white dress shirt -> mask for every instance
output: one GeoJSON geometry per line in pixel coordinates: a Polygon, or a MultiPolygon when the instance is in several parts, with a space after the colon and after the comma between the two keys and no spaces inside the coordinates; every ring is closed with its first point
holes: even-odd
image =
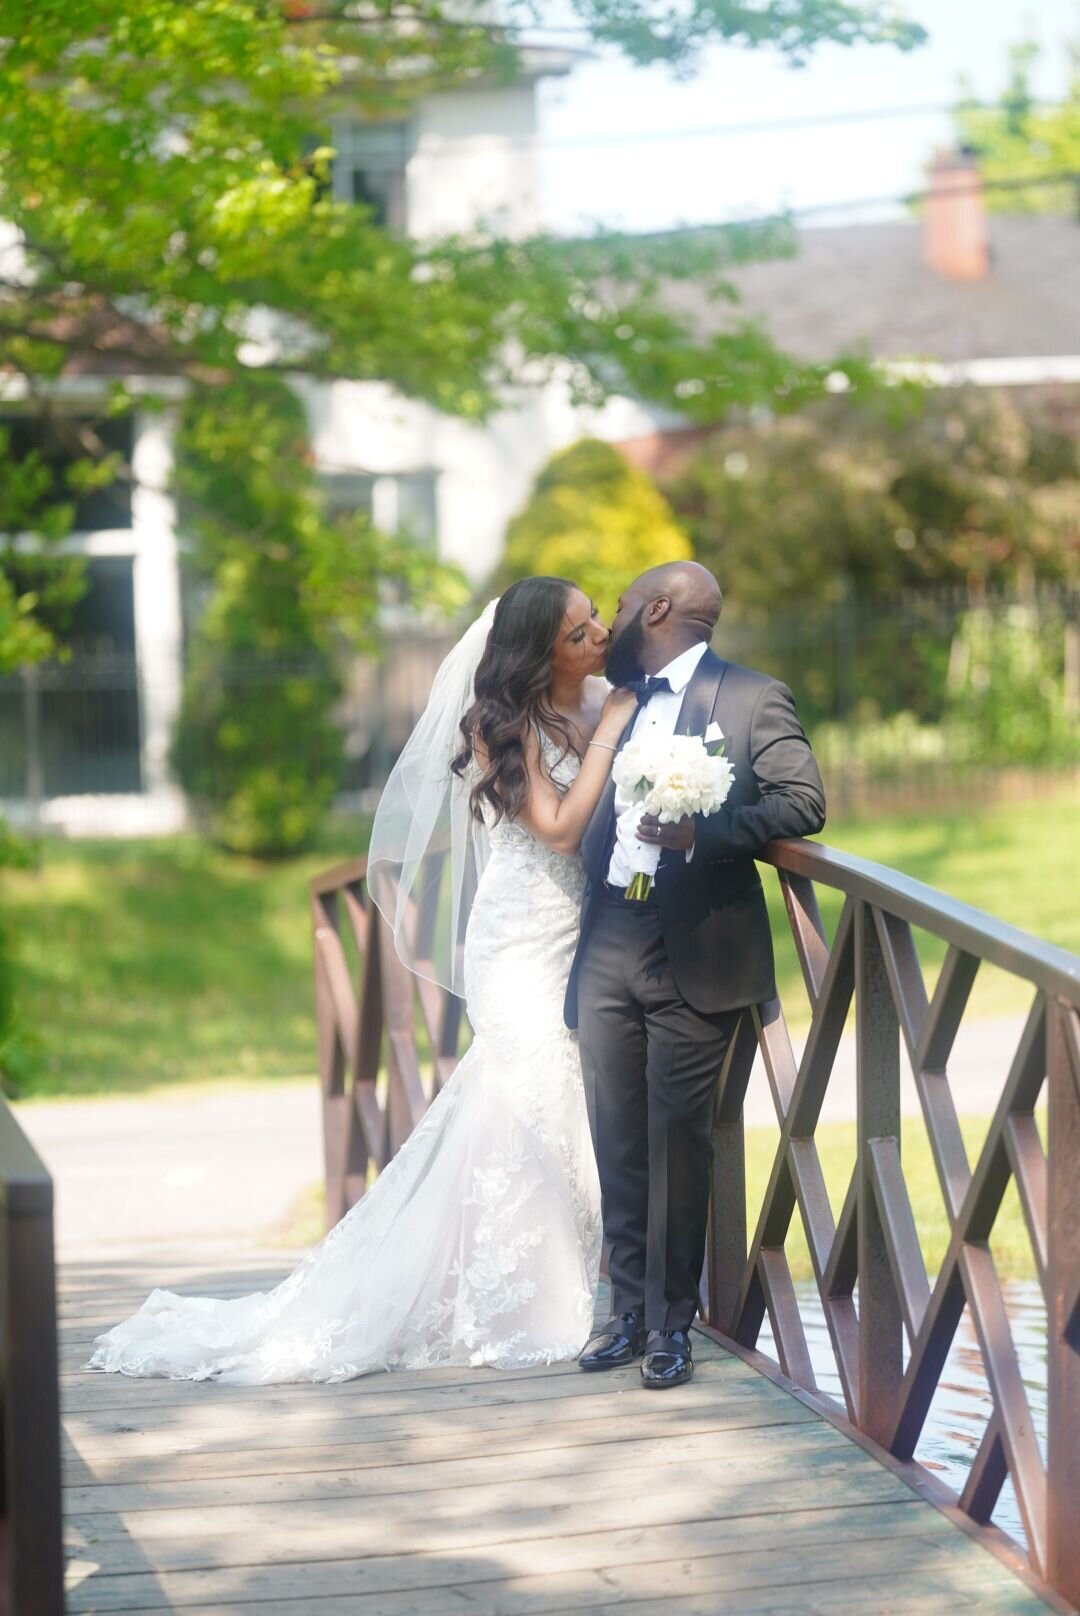
{"type": "MultiPolygon", "coordinates": [[[[684,692],[707,647],[704,641],[682,653],[656,674],[656,678],[666,678],[671,686],[670,692],[659,691],[639,709],[628,739],[653,730],[665,735],[674,735],[682,705],[684,692]]],[[[662,849],[638,840],[636,833],[643,811],[639,805],[624,805],[617,794],[615,799],[616,819],[616,838],[607,874],[608,883],[625,888],[638,872],[655,874],[662,849]]]]}

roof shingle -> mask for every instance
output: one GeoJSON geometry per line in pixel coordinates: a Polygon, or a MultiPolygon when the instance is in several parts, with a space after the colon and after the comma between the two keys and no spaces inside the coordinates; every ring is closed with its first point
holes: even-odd
{"type": "MultiPolygon", "coordinates": [[[[862,346],[881,359],[927,358],[956,364],[978,359],[1080,355],[1080,222],[1063,215],[993,215],[989,220],[991,271],[985,280],[957,282],[944,279],[923,264],[921,224],[907,221],[802,230],[798,236],[799,253],[792,259],[762,262],[734,270],[730,277],[742,297],[741,313],[761,318],[778,345],[806,360],[824,359],[862,346]]],[[[731,311],[708,301],[690,282],[671,288],[680,309],[697,314],[703,331],[731,321],[731,311]]]]}

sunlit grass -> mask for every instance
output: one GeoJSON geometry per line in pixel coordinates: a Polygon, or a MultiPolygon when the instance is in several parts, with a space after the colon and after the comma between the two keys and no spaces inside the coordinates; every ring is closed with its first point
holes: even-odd
{"type": "MultiPolygon", "coordinates": [[[[950,1228],[930,1146],[920,1120],[903,1118],[901,1149],[903,1174],[927,1271],[931,1278],[939,1271],[948,1245],[950,1228]]],[[[1001,1277],[1027,1278],[1036,1275],[1031,1246],[1014,1182],[1010,1181],[992,1233],[991,1249],[1001,1277]]],[[[834,1216],[838,1218],[855,1162],[856,1150],[855,1122],[820,1124],[814,1136],[834,1216]]],[[[776,1129],[755,1127],[746,1129],[746,1160],[748,1239],[752,1241],[774,1160],[778,1137],[776,1129]]],[[[785,1247],[794,1279],[810,1279],[814,1275],[801,1219],[796,1206],[785,1247]]],[[[986,1118],[963,1118],[960,1125],[972,1168],[975,1164],[987,1130],[986,1118]]]]}
{"type": "MultiPolygon", "coordinates": [[[[1080,788],[1073,787],[1038,802],[879,817],[831,821],[820,839],[840,849],[891,867],[1072,952],[1080,954],[1080,788]]],[[[763,869],[777,949],[778,984],[790,1024],[797,1028],[809,1022],[809,1012],[776,875],[763,869]]],[[[1033,993],[1028,985],[999,971],[983,970],[976,980],[967,1015],[980,1018],[1026,1011],[1033,993]]],[[[930,986],[934,985],[946,945],[921,932],[915,937],[930,986]]],[[[818,898],[828,932],[831,937],[842,906],[842,895],[819,887],[818,898]]]]}
{"type": "MultiPolygon", "coordinates": [[[[314,871],[363,851],[366,824],[332,825],[319,851],[272,865],[226,855],[194,837],[134,842],[48,842],[38,871],[5,871],[0,906],[17,948],[23,1049],[16,1076],[22,1093],[43,1094],[143,1091],[178,1081],[250,1080],[315,1074],[308,880],[314,871]]],[[[824,838],[835,846],[889,864],[1076,952],[1080,950],[1080,904],[1077,900],[1078,793],[1061,792],[1037,803],[830,822],[824,838]]],[[[778,940],[778,977],[792,1027],[806,1023],[805,1000],[774,873],[763,872],[778,940]]],[[[976,984],[971,1014],[990,1015],[1026,1009],[1031,994],[999,973],[985,973],[976,984]]],[[[822,890],[822,908],[830,930],[839,911],[839,899],[822,890]]],[[[923,954],[932,975],[944,951],[931,941],[923,954]]]]}
{"type": "Polygon", "coordinates": [[[368,827],[339,827],[322,850],[270,865],[226,854],[193,837],[124,842],[45,843],[39,870],[6,872],[1,906],[16,949],[23,1052],[20,1089],[33,1094],[142,1090],[169,1082],[227,1078],[253,1079],[313,1073],[315,1067],[308,881],[316,871],[362,850],[368,827]]]}

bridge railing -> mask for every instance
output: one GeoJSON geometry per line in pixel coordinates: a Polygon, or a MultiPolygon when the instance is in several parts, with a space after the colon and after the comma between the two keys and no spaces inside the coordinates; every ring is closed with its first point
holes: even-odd
{"type": "Polygon", "coordinates": [[[966,1303],[978,1342],[993,1411],[957,1505],[974,1523],[987,1524],[1007,1476],[1013,1483],[1033,1569],[1074,1603],[1080,1601],[1080,1192],[1080,959],[896,872],[811,842],[773,843],[764,856],[777,870],[813,1016],[800,1061],[796,1060],[779,1000],[753,1008],[730,1052],[717,1094],[708,1276],[708,1322],[738,1345],[753,1349],[768,1313],[780,1368],[803,1390],[820,1397],[785,1245],[797,1209],[802,1221],[848,1421],[895,1460],[911,1462],[966,1303]],[[1030,985],[1032,1004],[976,1162],[968,1161],[947,1069],[977,973],[987,963],[1030,985]],[[1009,1180],[1015,1182],[1048,1320],[1048,1441],[1043,1462],[990,1241],[1009,1180]],[[948,1224],[947,1252],[935,1278],[927,1274],[901,1157],[901,1042],[911,1067],[948,1224]],[[855,1007],[857,1119],[855,1164],[839,1216],[835,1221],[814,1138],[852,1000],[855,1007]],[[760,1048],[781,1132],[767,1186],[748,1241],[742,1110],[753,1058],[760,1048]],[[932,995],[928,992],[912,928],[942,940],[947,952],[932,995]],[[815,891],[820,885],[844,895],[833,938],[827,938],[815,891]],[[1044,1089],[1049,1089],[1046,1150],[1034,1114],[1044,1089]]]}
{"type": "MultiPolygon", "coordinates": [[[[365,885],[366,859],[362,858],[332,868],[311,882],[316,1016],[323,1111],[327,1227],[334,1225],[365,1191],[370,1171],[379,1172],[396,1152],[457,1065],[463,1021],[461,1000],[404,967],[395,950],[392,929],[370,899],[365,885]],[[352,980],[359,964],[359,992],[352,980]]],[[[435,924],[439,881],[429,883],[424,911],[417,918],[419,939],[435,924]]]]}
{"type": "Polygon", "coordinates": [[[60,1435],[52,1181],[6,1103],[0,1098],[0,1495],[0,1616],[62,1616],[64,1598],[60,1473],[60,1435]]]}
{"type": "MultiPolygon", "coordinates": [[[[993,1408],[966,1483],[953,1504],[978,1527],[988,1523],[1007,1476],[1013,1482],[1033,1570],[1072,1602],[1080,1605],[1080,1180],[1080,959],[887,868],[805,841],[772,843],[762,858],[777,869],[813,1018],[798,1061],[779,999],[753,1007],[744,1017],[718,1082],[704,1315],[710,1326],[744,1351],[756,1347],[767,1315],[780,1371],[826,1412],[840,1412],[861,1436],[943,1497],[944,1489],[913,1457],[966,1304],[978,1340],[993,1408]],[[1030,985],[1031,1006],[977,1161],[968,1160],[947,1069],[978,972],[987,963],[1030,985]],[[1011,1180],[1016,1187],[1048,1320],[1048,1440],[1044,1464],[991,1247],[994,1223],[1011,1180]],[[927,1273],[901,1156],[901,1042],[910,1063],[948,1223],[948,1247],[936,1277],[927,1273]],[[857,1140],[855,1164],[839,1216],[834,1217],[815,1137],[852,1002],[855,1008],[857,1140]],[[780,1137],[762,1203],[748,1219],[743,1106],[751,1069],[760,1049],[776,1113],[780,1137]],[[819,1389],[786,1249],[796,1211],[802,1222],[843,1399],[842,1409],[819,1389]],[[941,940],[947,952],[935,988],[929,993],[912,928],[941,940]],[[840,893],[843,906],[831,939],[819,913],[817,886],[840,893]],[[1045,1089],[1049,1103],[1046,1148],[1034,1113],[1045,1089]]],[[[317,1006],[326,1144],[328,1221],[334,1222],[364,1192],[369,1162],[384,1166],[456,1065],[461,1022],[460,1002],[408,973],[397,959],[390,930],[366,898],[363,859],[328,872],[313,883],[317,1006]],[[360,992],[353,988],[341,927],[344,911],[360,965],[360,992]],[[431,1064],[427,1083],[420,1076],[425,1046],[431,1064]]]]}

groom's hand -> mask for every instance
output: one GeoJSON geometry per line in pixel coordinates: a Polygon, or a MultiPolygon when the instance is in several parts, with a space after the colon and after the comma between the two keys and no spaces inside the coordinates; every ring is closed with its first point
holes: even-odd
{"type": "Polygon", "coordinates": [[[695,821],[690,815],[671,823],[661,823],[654,815],[644,814],[640,820],[636,834],[638,839],[648,845],[678,851],[689,852],[695,841],[695,821]]]}

